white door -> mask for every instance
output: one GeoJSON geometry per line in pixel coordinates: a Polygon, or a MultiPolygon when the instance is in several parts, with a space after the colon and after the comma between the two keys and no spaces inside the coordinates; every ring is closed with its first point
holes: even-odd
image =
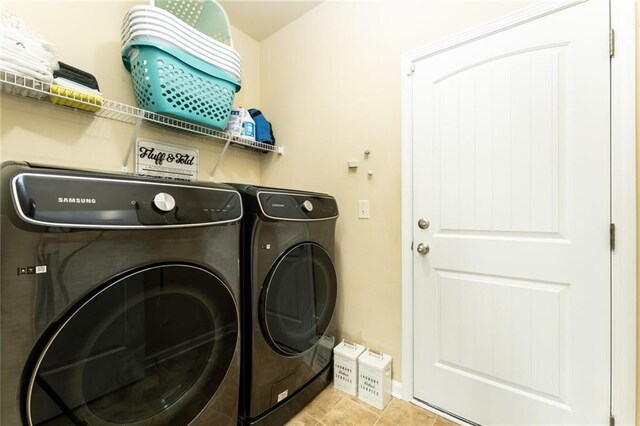
{"type": "Polygon", "coordinates": [[[609,6],[607,0],[590,0],[569,6],[416,62],[412,88],[414,264],[414,396],[426,403],[480,424],[608,424],[610,380],[610,181],[609,6]],[[431,247],[427,255],[416,252],[419,242],[431,247]],[[430,221],[426,230],[418,226],[420,217],[430,221]]]}

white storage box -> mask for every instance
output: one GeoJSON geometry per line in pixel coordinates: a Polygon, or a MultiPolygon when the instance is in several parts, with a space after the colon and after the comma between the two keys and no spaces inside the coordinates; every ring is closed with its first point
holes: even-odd
{"type": "Polygon", "coordinates": [[[389,401],[391,397],[391,367],[392,357],[388,355],[369,349],[362,354],[358,359],[358,398],[379,409],[383,409],[389,401]]]}
{"type": "Polygon", "coordinates": [[[344,340],[333,349],[334,355],[334,387],[351,395],[356,395],[358,391],[358,358],[364,351],[366,347],[344,340]]]}

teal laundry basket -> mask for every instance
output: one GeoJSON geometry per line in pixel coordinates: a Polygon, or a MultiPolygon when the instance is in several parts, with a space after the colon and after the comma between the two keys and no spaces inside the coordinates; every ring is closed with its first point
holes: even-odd
{"type": "Polygon", "coordinates": [[[220,130],[224,130],[230,115],[235,95],[240,89],[239,82],[227,73],[181,50],[157,45],[151,42],[135,42],[123,48],[122,57],[126,68],[130,71],[136,98],[139,106],[143,109],[220,130]]]}
{"type": "Polygon", "coordinates": [[[161,8],[171,13],[189,25],[208,36],[213,38],[218,41],[233,47],[232,38],[228,16],[220,4],[214,0],[155,0],[153,4],[157,7],[161,8]]]}

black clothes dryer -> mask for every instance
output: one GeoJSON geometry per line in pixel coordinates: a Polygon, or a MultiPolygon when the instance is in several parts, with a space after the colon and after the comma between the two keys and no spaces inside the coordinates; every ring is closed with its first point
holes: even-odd
{"type": "Polygon", "coordinates": [[[332,320],[336,302],[337,282],[334,260],[335,227],[339,209],[334,198],[324,194],[250,186],[234,185],[241,191],[245,208],[243,235],[241,326],[242,344],[240,418],[241,424],[281,425],[291,418],[328,384],[331,378],[335,330],[332,320]]]}
{"type": "Polygon", "coordinates": [[[12,163],[2,165],[1,261],[0,324],[1,425],[236,425],[239,387],[239,250],[242,207],[240,194],[229,186],[166,182],[135,177],[41,167],[12,163]]]}

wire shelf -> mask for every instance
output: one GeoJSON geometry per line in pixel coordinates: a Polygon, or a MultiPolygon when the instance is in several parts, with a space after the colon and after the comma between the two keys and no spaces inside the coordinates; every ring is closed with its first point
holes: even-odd
{"type": "Polygon", "coordinates": [[[0,88],[2,92],[43,101],[50,102],[52,98],[60,99],[83,105],[96,112],[87,112],[87,113],[104,118],[135,124],[140,119],[175,131],[186,132],[211,138],[221,143],[230,142],[231,145],[246,149],[283,154],[284,150],[282,146],[278,146],[246,140],[217,130],[148,111],[125,104],[105,99],[83,96],[77,92],[70,92],[70,94],[54,94],[51,90],[51,84],[13,73],[8,71],[0,70],[0,88]]]}

